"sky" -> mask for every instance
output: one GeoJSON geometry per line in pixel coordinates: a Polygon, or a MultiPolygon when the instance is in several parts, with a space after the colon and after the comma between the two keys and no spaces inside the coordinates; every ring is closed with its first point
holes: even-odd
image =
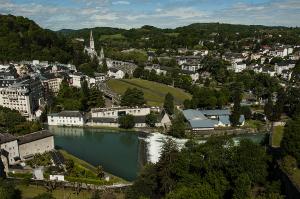
{"type": "Polygon", "coordinates": [[[146,25],[150,25],[163,28],[173,28],[186,25],[193,23],[214,22],[251,25],[256,24],[274,26],[300,26],[300,0],[0,0],[0,14],[10,14],[27,17],[33,20],[43,27],[54,30],[67,29],[76,29],[96,27],[102,27],[137,28],[146,25]]]}

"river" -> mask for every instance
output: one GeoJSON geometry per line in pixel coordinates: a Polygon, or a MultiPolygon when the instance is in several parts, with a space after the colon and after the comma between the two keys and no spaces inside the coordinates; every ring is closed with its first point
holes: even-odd
{"type": "MultiPolygon", "coordinates": [[[[50,126],[49,130],[54,133],[55,145],[86,161],[95,166],[100,165],[108,172],[112,174],[120,177],[129,181],[134,180],[137,176],[140,169],[147,161],[154,163],[158,161],[161,147],[164,141],[168,136],[160,134],[159,133],[146,135],[143,133],[102,129],[90,128],[82,128],[58,127],[50,126]]],[[[237,141],[243,138],[249,138],[255,142],[259,142],[264,139],[264,134],[256,134],[252,135],[245,135],[234,138],[237,141]]],[[[176,139],[176,142],[182,147],[187,140],[181,139],[176,139]]]]}

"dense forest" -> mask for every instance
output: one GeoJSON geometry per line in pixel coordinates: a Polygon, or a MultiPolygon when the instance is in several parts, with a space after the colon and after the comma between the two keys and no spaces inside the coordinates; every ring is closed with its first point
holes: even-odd
{"type": "Polygon", "coordinates": [[[80,43],[75,41],[69,40],[62,36],[50,30],[44,29],[40,27],[33,21],[23,17],[18,17],[10,15],[0,15],[0,62],[5,63],[11,61],[31,60],[35,59],[49,61],[58,61],[62,63],[68,63],[70,62],[76,65],[84,63],[87,59],[83,53],[83,45],[80,43]]]}

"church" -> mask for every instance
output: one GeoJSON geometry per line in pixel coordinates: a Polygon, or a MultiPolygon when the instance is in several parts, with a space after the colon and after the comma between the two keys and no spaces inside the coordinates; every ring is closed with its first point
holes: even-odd
{"type": "Polygon", "coordinates": [[[104,52],[102,47],[101,49],[99,57],[96,51],[95,46],[93,35],[93,33],[91,29],[90,36],[90,40],[89,44],[90,43],[89,47],[85,46],[84,51],[86,53],[91,57],[89,58],[96,58],[99,60],[100,64],[104,58],[104,52]]]}

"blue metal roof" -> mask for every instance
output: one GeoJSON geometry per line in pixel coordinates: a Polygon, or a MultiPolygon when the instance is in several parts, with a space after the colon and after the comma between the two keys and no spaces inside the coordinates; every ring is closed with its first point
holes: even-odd
{"type": "Polygon", "coordinates": [[[183,111],[184,117],[188,120],[203,120],[207,119],[203,113],[198,110],[188,109],[189,110],[185,110],[183,111]]]}
{"type": "Polygon", "coordinates": [[[219,121],[214,120],[207,119],[203,120],[190,120],[189,122],[192,128],[214,128],[216,124],[217,126],[218,122],[219,121]]]}

